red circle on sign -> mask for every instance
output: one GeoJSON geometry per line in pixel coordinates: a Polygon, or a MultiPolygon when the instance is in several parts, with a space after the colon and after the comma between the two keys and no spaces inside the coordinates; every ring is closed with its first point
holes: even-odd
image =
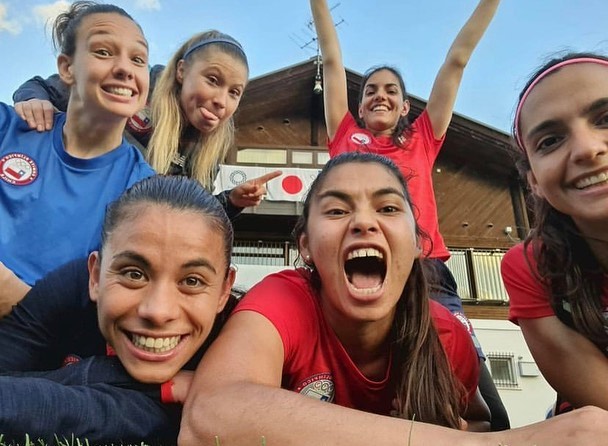
{"type": "Polygon", "coordinates": [[[297,176],[293,175],[287,175],[282,181],[282,186],[285,191],[290,194],[296,194],[302,191],[303,185],[302,181],[297,176]]]}

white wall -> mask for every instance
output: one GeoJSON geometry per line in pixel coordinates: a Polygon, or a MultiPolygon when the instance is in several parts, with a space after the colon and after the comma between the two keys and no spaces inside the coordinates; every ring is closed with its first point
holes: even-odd
{"type": "Polygon", "coordinates": [[[555,402],[555,392],[547,383],[536,366],[518,326],[507,321],[473,319],[472,322],[477,336],[485,353],[513,353],[515,369],[517,374],[518,388],[498,388],[499,393],[508,412],[512,428],[540,421],[545,418],[548,408],[555,402]],[[521,376],[519,362],[521,362],[526,374],[538,373],[538,376],[521,376]]]}

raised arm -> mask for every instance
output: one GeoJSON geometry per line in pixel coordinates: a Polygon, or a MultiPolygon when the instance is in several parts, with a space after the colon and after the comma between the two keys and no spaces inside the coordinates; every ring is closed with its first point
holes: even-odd
{"type": "Polygon", "coordinates": [[[310,0],[311,8],[323,62],[323,86],[324,102],[326,125],[329,138],[333,139],[340,123],[348,110],[348,98],[346,77],[338,37],[328,5],[326,0],[310,0]]]}
{"type": "Polygon", "coordinates": [[[446,132],[451,119],[455,102],[465,68],[473,52],[493,18],[501,0],[481,0],[471,16],[460,31],[451,46],[434,82],[426,109],[432,124],[435,138],[441,138],[446,132]]]}
{"type": "Polygon", "coordinates": [[[608,358],[590,341],[579,333],[566,326],[555,316],[535,319],[518,319],[519,323],[528,346],[543,375],[552,387],[558,391],[565,399],[576,407],[592,405],[608,410],[608,358]]]}

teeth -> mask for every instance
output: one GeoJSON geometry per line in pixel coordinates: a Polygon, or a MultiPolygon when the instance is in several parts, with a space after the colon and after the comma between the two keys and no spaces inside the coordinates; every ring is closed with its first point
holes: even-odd
{"type": "Polygon", "coordinates": [[[358,288],[351,284],[352,288],[358,292],[359,294],[368,295],[372,294],[380,290],[382,286],[382,284],[380,284],[372,288],[358,288]]]}
{"type": "Polygon", "coordinates": [[[360,249],[354,250],[348,254],[347,259],[348,260],[361,257],[376,257],[380,259],[383,259],[383,255],[381,252],[374,248],[364,248],[360,249]]]}
{"type": "Polygon", "coordinates": [[[131,335],[131,341],[136,347],[149,352],[156,353],[162,353],[171,350],[177,346],[182,336],[177,336],[162,338],[158,338],[141,336],[133,333],[131,335]]]}
{"type": "Polygon", "coordinates": [[[124,87],[110,87],[106,89],[109,92],[120,96],[131,97],[133,93],[131,89],[124,87]]]}
{"type": "Polygon", "coordinates": [[[597,175],[591,176],[578,181],[574,184],[577,189],[583,189],[590,186],[600,183],[608,181],[608,172],[604,172],[597,175]]]}
{"type": "Polygon", "coordinates": [[[376,106],[372,108],[372,111],[388,111],[388,108],[385,106],[376,106]]]}

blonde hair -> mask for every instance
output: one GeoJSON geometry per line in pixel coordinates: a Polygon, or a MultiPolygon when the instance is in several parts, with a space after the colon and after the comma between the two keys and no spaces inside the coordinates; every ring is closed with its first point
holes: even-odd
{"type": "MultiPolygon", "coordinates": [[[[176,79],[178,62],[186,57],[183,63],[189,63],[193,57],[200,57],[212,48],[232,56],[241,61],[248,70],[247,59],[239,43],[230,36],[215,30],[211,30],[194,35],[177,50],[163,71],[155,87],[151,101],[151,111],[154,130],[148,146],[147,160],[158,173],[168,174],[173,160],[178,159],[182,136],[190,124],[181,109],[180,100],[181,85],[176,79]]],[[[191,170],[188,174],[208,189],[212,188],[218,165],[225,159],[227,153],[234,143],[234,122],[232,116],[209,134],[199,134],[189,155],[191,170]]]]}

